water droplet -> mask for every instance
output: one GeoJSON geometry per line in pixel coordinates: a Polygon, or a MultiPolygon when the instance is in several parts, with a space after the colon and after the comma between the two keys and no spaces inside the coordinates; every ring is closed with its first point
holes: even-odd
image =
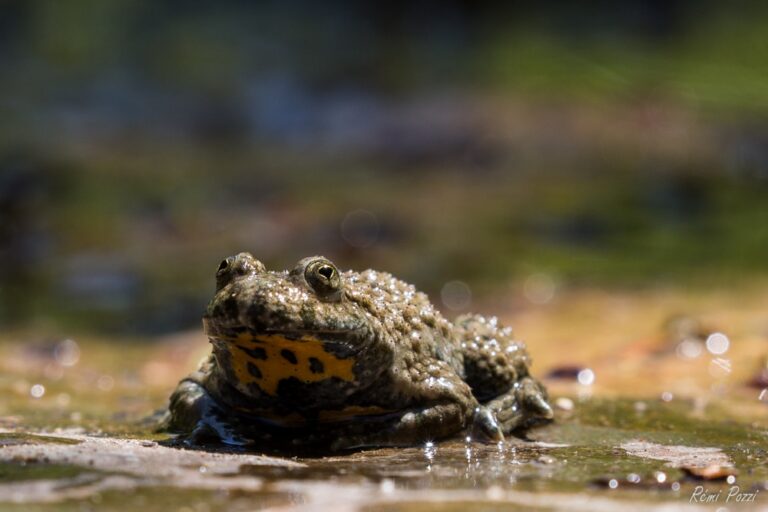
{"type": "Polygon", "coordinates": [[[679,482],[673,482],[671,485],[671,489],[674,491],[679,491],[681,486],[679,482]]]}
{"type": "Polygon", "coordinates": [[[486,491],[486,496],[488,500],[495,501],[501,501],[504,497],[504,491],[500,486],[496,485],[491,485],[486,491]]]}
{"type": "Polygon", "coordinates": [[[586,386],[590,386],[594,383],[595,377],[594,371],[588,368],[586,368],[579,371],[577,375],[577,380],[581,385],[586,386]]]}
{"type": "Polygon", "coordinates": [[[619,482],[615,479],[610,479],[608,483],[609,488],[614,489],[618,488],[619,484],[619,482]]]}
{"type": "Polygon", "coordinates": [[[380,489],[383,494],[392,494],[396,489],[395,483],[392,479],[388,479],[384,478],[380,483],[380,489]]]}
{"type": "Polygon", "coordinates": [[[733,485],[736,481],[736,477],[733,475],[729,475],[726,480],[726,481],[729,485],[733,485]]]}
{"type": "Polygon", "coordinates": [[[434,461],[435,456],[437,450],[433,442],[429,441],[430,442],[425,443],[424,449],[424,453],[425,457],[430,464],[434,461]]]}
{"type": "Polygon", "coordinates": [[[667,479],[667,475],[663,472],[661,471],[658,471],[654,472],[654,477],[656,481],[660,484],[664,483],[667,479]]]}
{"type": "Polygon", "coordinates": [[[538,457],[537,462],[548,465],[554,464],[557,460],[553,457],[548,455],[542,455],[538,457]]]}
{"type": "Polygon", "coordinates": [[[674,398],[674,394],[668,391],[663,391],[660,397],[662,401],[667,402],[671,402],[674,398]]]}
{"type": "Polygon", "coordinates": [[[641,479],[640,475],[636,473],[630,473],[627,477],[627,481],[634,484],[640,483],[641,479]]]}
{"type": "Polygon", "coordinates": [[[709,335],[706,341],[706,346],[708,351],[713,354],[718,355],[723,354],[728,351],[730,343],[729,338],[722,333],[717,332],[709,335]]]}
{"type": "Polygon", "coordinates": [[[441,300],[446,307],[452,310],[465,310],[471,305],[472,299],[472,295],[471,290],[467,284],[462,281],[455,280],[445,283],[441,290],[441,300]]]}
{"type": "Polygon", "coordinates": [[[560,409],[566,411],[571,411],[574,407],[574,403],[572,399],[565,397],[560,397],[555,400],[555,406],[560,409]]]}
{"type": "Polygon", "coordinates": [[[41,384],[35,384],[33,385],[32,385],[29,391],[30,396],[34,398],[41,398],[45,393],[45,387],[41,384]]]}

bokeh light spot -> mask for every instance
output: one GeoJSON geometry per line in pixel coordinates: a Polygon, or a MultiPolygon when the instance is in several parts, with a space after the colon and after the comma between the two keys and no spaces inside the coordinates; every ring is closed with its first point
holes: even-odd
{"type": "Polygon", "coordinates": [[[465,282],[456,280],[445,283],[441,290],[441,300],[446,307],[452,310],[465,310],[471,305],[472,299],[472,295],[470,287],[465,282]]]}
{"type": "Polygon", "coordinates": [[[590,386],[594,383],[595,377],[595,372],[591,369],[587,368],[580,371],[577,375],[577,380],[581,385],[586,386],[590,386]]]}
{"type": "Polygon", "coordinates": [[[686,338],[677,345],[676,350],[677,355],[682,359],[694,359],[700,356],[703,351],[702,343],[698,340],[691,338],[686,338]]]}
{"type": "Polygon", "coordinates": [[[523,286],[523,291],[525,296],[528,301],[534,304],[541,305],[551,302],[555,296],[556,292],[556,284],[554,280],[550,275],[543,273],[536,273],[527,277],[523,286]]]}
{"type": "Polygon", "coordinates": [[[347,213],[342,221],[340,226],[342,238],[351,246],[357,248],[368,248],[372,246],[377,242],[379,235],[379,222],[377,216],[373,213],[367,210],[358,209],[347,213]]]}
{"type": "Polygon", "coordinates": [[[80,358],[80,349],[77,343],[71,339],[65,339],[56,344],[54,351],[54,358],[59,365],[66,367],[70,367],[76,365],[80,358]]]}
{"type": "Polygon", "coordinates": [[[36,398],[40,398],[44,396],[45,392],[45,387],[41,384],[36,384],[32,385],[29,392],[31,397],[36,398]]]}
{"type": "Polygon", "coordinates": [[[708,351],[713,354],[719,355],[723,354],[727,352],[729,348],[730,342],[728,337],[722,333],[717,332],[709,335],[706,341],[706,346],[708,351]]]}

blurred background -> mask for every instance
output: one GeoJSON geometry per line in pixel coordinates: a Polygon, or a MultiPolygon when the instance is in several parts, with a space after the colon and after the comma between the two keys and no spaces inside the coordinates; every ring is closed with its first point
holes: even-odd
{"type": "Polygon", "coordinates": [[[600,1],[584,6],[557,2],[389,2],[70,0],[0,1],[0,325],[4,329],[146,337],[199,327],[201,313],[213,290],[215,269],[223,257],[247,249],[273,269],[287,269],[305,255],[324,254],[343,268],[387,270],[425,290],[449,316],[469,308],[504,314],[519,308],[546,306],[571,289],[738,288],[768,275],[768,3],[667,0],[600,1]]]}

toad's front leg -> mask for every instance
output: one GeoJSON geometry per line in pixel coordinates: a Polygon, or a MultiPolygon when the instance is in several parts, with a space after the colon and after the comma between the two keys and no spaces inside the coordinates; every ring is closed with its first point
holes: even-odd
{"type": "Polygon", "coordinates": [[[161,430],[173,433],[179,434],[178,440],[189,446],[197,446],[212,442],[219,442],[229,445],[240,446],[252,443],[252,439],[243,437],[236,433],[243,428],[237,426],[238,417],[223,410],[194,375],[181,381],[171,397],[169,409],[161,425],[161,430]]]}

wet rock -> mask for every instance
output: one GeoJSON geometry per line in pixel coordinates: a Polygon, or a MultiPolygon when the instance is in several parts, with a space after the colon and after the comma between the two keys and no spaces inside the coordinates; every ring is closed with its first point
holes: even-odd
{"type": "Polygon", "coordinates": [[[42,502],[57,502],[67,499],[83,499],[106,490],[126,489],[150,486],[168,486],[191,489],[258,491],[262,486],[262,480],[253,476],[240,474],[240,468],[245,465],[254,466],[303,467],[301,463],[285,459],[252,454],[182,450],[160,445],[152,441],[115,438],[63,433],[56,436],[38,436],[5,431],[1,436],[22,438],[25,442],[6,444],[0,450],[0,463],[21,463],[26,464],[43,462],[49,466],[86,468],[82,473],[72,478],[43,479],[0,484],[0,495],[15,503],[42,502]]]}
{"type": "Polygon", "coordinates": [[[621,444],[619,447],[631,455],[644,458],[665,461],[669,466],[681,468],[688,467],[705,467],[715,465],[726,467],[733,465],[732,460],[718,447],[700,447],[665,445],[641,441],[630,441],[621,444]]]}

